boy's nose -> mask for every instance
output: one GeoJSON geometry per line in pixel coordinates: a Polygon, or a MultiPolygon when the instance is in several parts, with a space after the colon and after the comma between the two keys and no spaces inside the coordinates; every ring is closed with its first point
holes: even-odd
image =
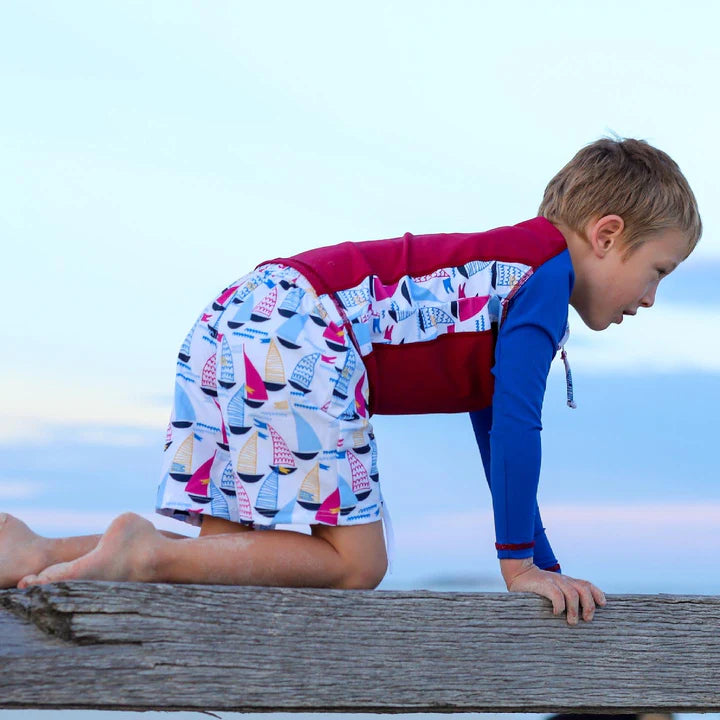
{"type": "Polygon", "coordinates": [[[656,291],[657,288],[654,286],[649,292],[644,295],[639,304],[644,307],[648,307],[648,308],[653,306],[655,301],[656,291]]]}

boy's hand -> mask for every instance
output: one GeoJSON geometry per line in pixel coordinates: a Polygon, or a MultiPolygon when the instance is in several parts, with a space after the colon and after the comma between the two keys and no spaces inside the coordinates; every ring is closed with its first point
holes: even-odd
{"type": "Polygon", "coordinates": [[[555,572],[542,570],[534,565],[532,557],[523,559],[500,559],[501,569],[508,591],[521,592],[533,592],[551,600],[553,604],[553,614],[557,615],[567,608],[567,622],[572,625],[578,623],[580,603],[583,608],[583,619],[588,622],[592,620],[596,605],[604,606],[607,602],[604,593],[592,583],[555,572]]]}

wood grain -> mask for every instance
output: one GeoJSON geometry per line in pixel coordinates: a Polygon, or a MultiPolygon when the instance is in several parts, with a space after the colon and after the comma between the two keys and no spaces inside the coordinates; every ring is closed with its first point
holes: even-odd
{"type": "Polygon", "coordinates": [[[0,707],[165,710],[408,712],[720,712],[720,598],[712,596],[645,595],[607,595],[608,606],[596,610],[594,621],[569,627],[564,616],[553,616],[550,602],[530,593],[484,593],[371,591],[75,581],[0,591],[0,707]]]}

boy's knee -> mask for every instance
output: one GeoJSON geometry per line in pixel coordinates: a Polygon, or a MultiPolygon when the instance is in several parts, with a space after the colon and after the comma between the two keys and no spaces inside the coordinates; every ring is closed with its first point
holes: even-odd
{"type": "Polygon", "coordinates": [[[338,587],[345,589],[375,589],[380,583],[386,574],[388,565],[386,553],[381,553],[383,554],[365,558],[361,561],[352,562],[347,564],[345,573],[338,587]]]}

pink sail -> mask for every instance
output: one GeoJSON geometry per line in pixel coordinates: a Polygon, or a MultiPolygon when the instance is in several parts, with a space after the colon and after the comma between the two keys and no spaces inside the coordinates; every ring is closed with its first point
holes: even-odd
{"type": "Polygon", "coordinates": [[[224,306],[226,302],[233,294],[239,286],[236,285],[229,288],[216,298],[215,302],[219,305],[224,306]]]}
{"type": "Polygon", "coordinates": [[[248,400],[262,402],[268,400],[268,394],[261,376],[248,357],[243,346],[243,352],[245,367],[245,380],[246,396],[248,400]]]}
{"type": "Polygon", "coordinates": [[[217,388],[216,379],[216,356],[214,352],[204,364],[202,373],[201,386],[204,391],[208,393],[216,393],[217,388]]]}
{"type": "Polygon", "coordinates": [[[322,334],[330,348],[337,351],[341,351],[346,349],[345,331],[343,327],[337,325],[331,320],[322,334]]]}
{"type": "Polygon", "coordinates": [[[362,463],[352,452],[348,451],[347,456],[351,471],[352,479],[352,490],[359,499],[364,499],[370,493],[370,481],[367,471],[362,463]]]}
{"type": "Polygon", "coordinates": [[[270,433],[273,446],[273,454],[272,467],[276,468],[281,473],[288,474],[296,469],[294,458],[292,453],[280,434],[270,425],[267,426],[270,433]]]}
{"type": "Polygon", "coordinates": [[[398,282],[393,283],[390,285],[384,285],[377,276],[373,276],[373,286],[375,298],[379,300],[391,298],[397,289],[398,282]]]}
{"type": "Polygon", "coordinates": [[[205,498],[210,499],[208,491],[210,480],[210,474],[211,468],[215,459],[215,453],[213,457],[204,462],[193,474],[185,487],[186,492],[197,501],[203,502],[205,498]]]}
{"type": "Polygon", "coordinates": [[[469,319],[479,313],[487,304],[489,300],[489,296],[475,296],[477,297],[461,298],[458,302],[458,319],[461,321],[469,319]]]}
{"type": "Polygon", "coordinates": [[[365,377],[365,373],[364,372],[356,385],[355,390],[355,409],[358,415],[362,417],[367,417],[366,402],[362,390],[365,377]]]}
{"type": "Polygon", "coordinates": [[[338,489],[336,488],[322,503],[316,514],[315,519],[323,523],[331,525],[337,525],[340,511],[340,494],[338,489]]]}
{"type": "Polygon", "coordinates": [[[269,319],[277,302],[277,285],[272,290],[255,305],[252,312],[251,319],[257,321],[269,319]]]}
{"type": "Polygon", "coordinates": [[[240,519],[247,522],[252,521],[252,511],[250,499],[241,481],[237,478],[235,479],[236,493],[236,497],[240,519]]]}

